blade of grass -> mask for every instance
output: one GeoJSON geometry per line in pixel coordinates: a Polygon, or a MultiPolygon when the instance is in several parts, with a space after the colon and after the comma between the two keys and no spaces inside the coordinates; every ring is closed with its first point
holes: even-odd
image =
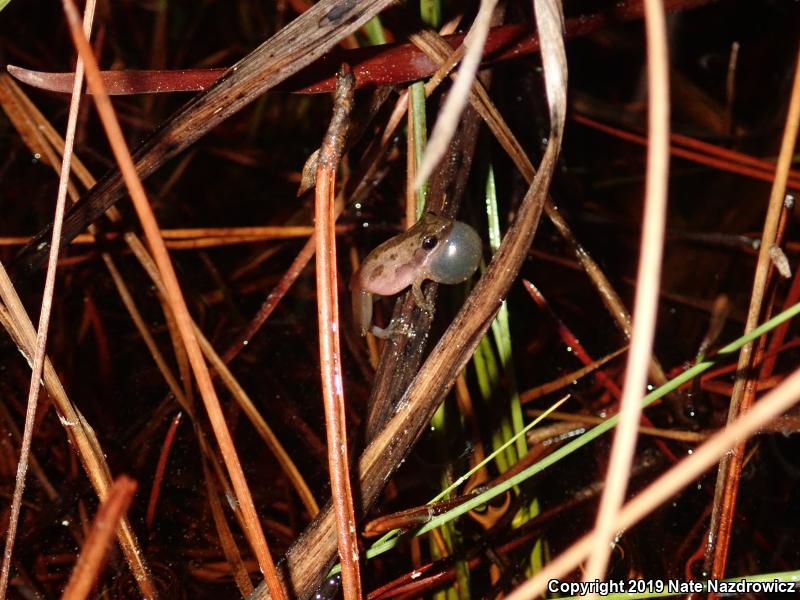
{"type": "MultiPolygon", "coordinates": [[[[471,476],[487,466],[492,460],[496,460],[506,449],[516,443],[518,437],[523,436],[548,417],[565,402],[570,398],[566,395],[538,415],[519,432],[510,438],[466,472],[461,475],[445,489],[426,504],[433,505],[440,502],[460,486],[469,480],[471,476]]],[[[398,528],[386,533],[379,539],[375,541],[366,553],[366,557],[370,559],[380,555],[395,547],[399,542],[399,538],[402,533],[398,528]]],[[[339,569],[337,565],[331,570],[331,574],[337,573],[339,569]]],[[[492,490],[488,490],[479,496],[485,498],[492,490]]],[[[443,515],[456,513],[452,511],[437,513],[443,515]]],[[[423,534],[422,530],[415,532],[416,536],[423,534]]],[[[446,523],[455,520],[455,515],[453,519],[442,521],[446,523]]],[[[456,516],[460,516],[464,512],[459,512],[456,516]]],[[[435,516],[430,514],[431,519],[435,516]]]]}
{"type": "MultiPolygon", "coordinates": [[[[492,325],[492,331],[500,362],[503,369],[510,399],[510,413],[512,432],[516,434],[524,428],[524,421],[513,360],[511,344],[511,335],[507,303],[504,299],[492,325]]],[[[493,170],[490,165],[487,179],[485,195],[490,247],[492,253],[496,252],[500,244],[501,238],[499,211],[493,170]]],[[[524,437],[517,437],[516,448],[516,455],[520,457],[527,453],[528,448],[524,437]]]]}
{"type": "Polygon", "coordinates": [[[376,16],[369,20],[363,27],[363,31],[368,40],[371,45],[382,45],[387,43],[380,17],[376,15],[376,16]]]}
{"type": "Polygon", "coordinates": [[[418,187],[414,185],[415,175],[419,169],[423,158],[423,153],[427,140],[425,85],[421,82],[416,82],[409,87],[410,101],[408,105],[409,123],[410,127],[409,138],[411,145],[411,156],[407,178],[409,191],[408,195],[415,199],[414,219],[407,219],[408,227],[420,218],[425,208],[427,189],[427,180],[418,187]]]}
{"type": "MultiPolygon", "coordinates": [[[[531,477],[544,471],[615,427],[619,419],[618,415],[613,415],[581,436],[569,442],[546,457],[505,481],[460,505],[455,509],[436,517],[416,533],[422,534],[446,521],[453,519],[477,507],[487,503],[496,497],[521,484],[531,477]]],[[[734,354],[745,345],[800,314],[800,302],[756,328],[752,332],[729,343],[719,350],[716,355],[692,366],[679,375],[645,396],[642,400],[642,409],[646,407],[687,383],[716,364],[720,357],[734,354]]],[[[367,553],[368,559],[385,551],[376,544],[367,553]]],[[[505,443],[513,443],[513,440],[505,443]]]]}
{"type": "MultiPolygon", "coordinates": [[[[800,398],[800,369],[798,369],[779,386],[767,394],[749,410],[712,437],[686,458],[672,468],[625,505],[612,526],[617,531],[629,528],[711,467],[737,443],[742,442],[797,403],[800,398]]],[[[519,600],[540,595],[544,592],[548,581],[562,577],[575,568],[590,552],[594,543],[594,532],[590,532],[574,544],[536,575],[509,595],[509,600],[519,600]]]]}

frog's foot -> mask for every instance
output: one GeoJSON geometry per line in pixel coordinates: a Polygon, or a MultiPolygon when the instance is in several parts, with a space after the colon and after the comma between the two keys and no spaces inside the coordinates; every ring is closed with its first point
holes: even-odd
{"type": "Polygon", "coordinates": [[[411,336],[412,334],[409,324],[402,321],[399,323],[394,320],[385,328],[382,328],[375,325],[371,326],[370,331],[374,336],[383,339],[390,339],[399,336],[411,336]]]}
{"type": "Polygon", "coordinates": [[[418,307],[427,312],[432,313],[434,309],[433,303],[428,301],[424,295],[421,286],[421,282],[414,282],[412,285],[412,293],[416,303],[418,307]]]}

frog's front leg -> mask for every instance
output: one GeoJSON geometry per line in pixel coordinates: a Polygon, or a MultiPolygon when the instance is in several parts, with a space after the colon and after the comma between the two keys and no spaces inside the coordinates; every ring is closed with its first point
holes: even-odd
{"type": "Polygon", "coordinates": [[[432,313],[434,308],[433,304],[426,299],[421,286],[424,280],[424,279],[413,281],[412,286],[412,293],[418,307],[427,312],[432,313]]]}

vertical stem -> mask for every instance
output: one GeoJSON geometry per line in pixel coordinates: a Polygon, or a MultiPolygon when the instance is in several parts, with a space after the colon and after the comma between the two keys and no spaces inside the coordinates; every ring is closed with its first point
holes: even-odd
{"type": "Polygon", "coordinates": [[[356,524],[349,470],[339,334],[341,330],[338,309],[335,226],[335,192],[336,166],[342,153],[352,104],[355,80],[348,66],[343,65],[338,75],[333,117],[320,149],[316,182],[315,214],[316,236],[316,270],[319,317],[320,365],[325,416],[328,441],[328,459],[337,529],[338,550],[342,566],[342,584],[345,600],[360,600],[361,588],[356,524]]]}

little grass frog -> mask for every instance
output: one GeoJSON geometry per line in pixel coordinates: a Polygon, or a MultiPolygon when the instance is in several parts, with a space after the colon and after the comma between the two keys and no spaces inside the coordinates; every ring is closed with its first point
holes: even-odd
{"type": "Polygon", "coordinates": [[[472,227],[465,223],[425,213],[418,222],[406,231],[384,242],[367,255],[359,269],[353,274],[350,285],[352,296],[354,319],[357,329],[362,336],[371,330],[377,337],[389,337],[393,332],[391,327],[384,329],[371,325],[373,306],[373,295],[387,296],[399,293],[410,285],[417,305],[427,311],[433,310],[422,293],[421,284],[428,279],[438,283],[453,284],[462,282],[469,278],[476,270],[481,258],[481,239],[472,227]]]}

